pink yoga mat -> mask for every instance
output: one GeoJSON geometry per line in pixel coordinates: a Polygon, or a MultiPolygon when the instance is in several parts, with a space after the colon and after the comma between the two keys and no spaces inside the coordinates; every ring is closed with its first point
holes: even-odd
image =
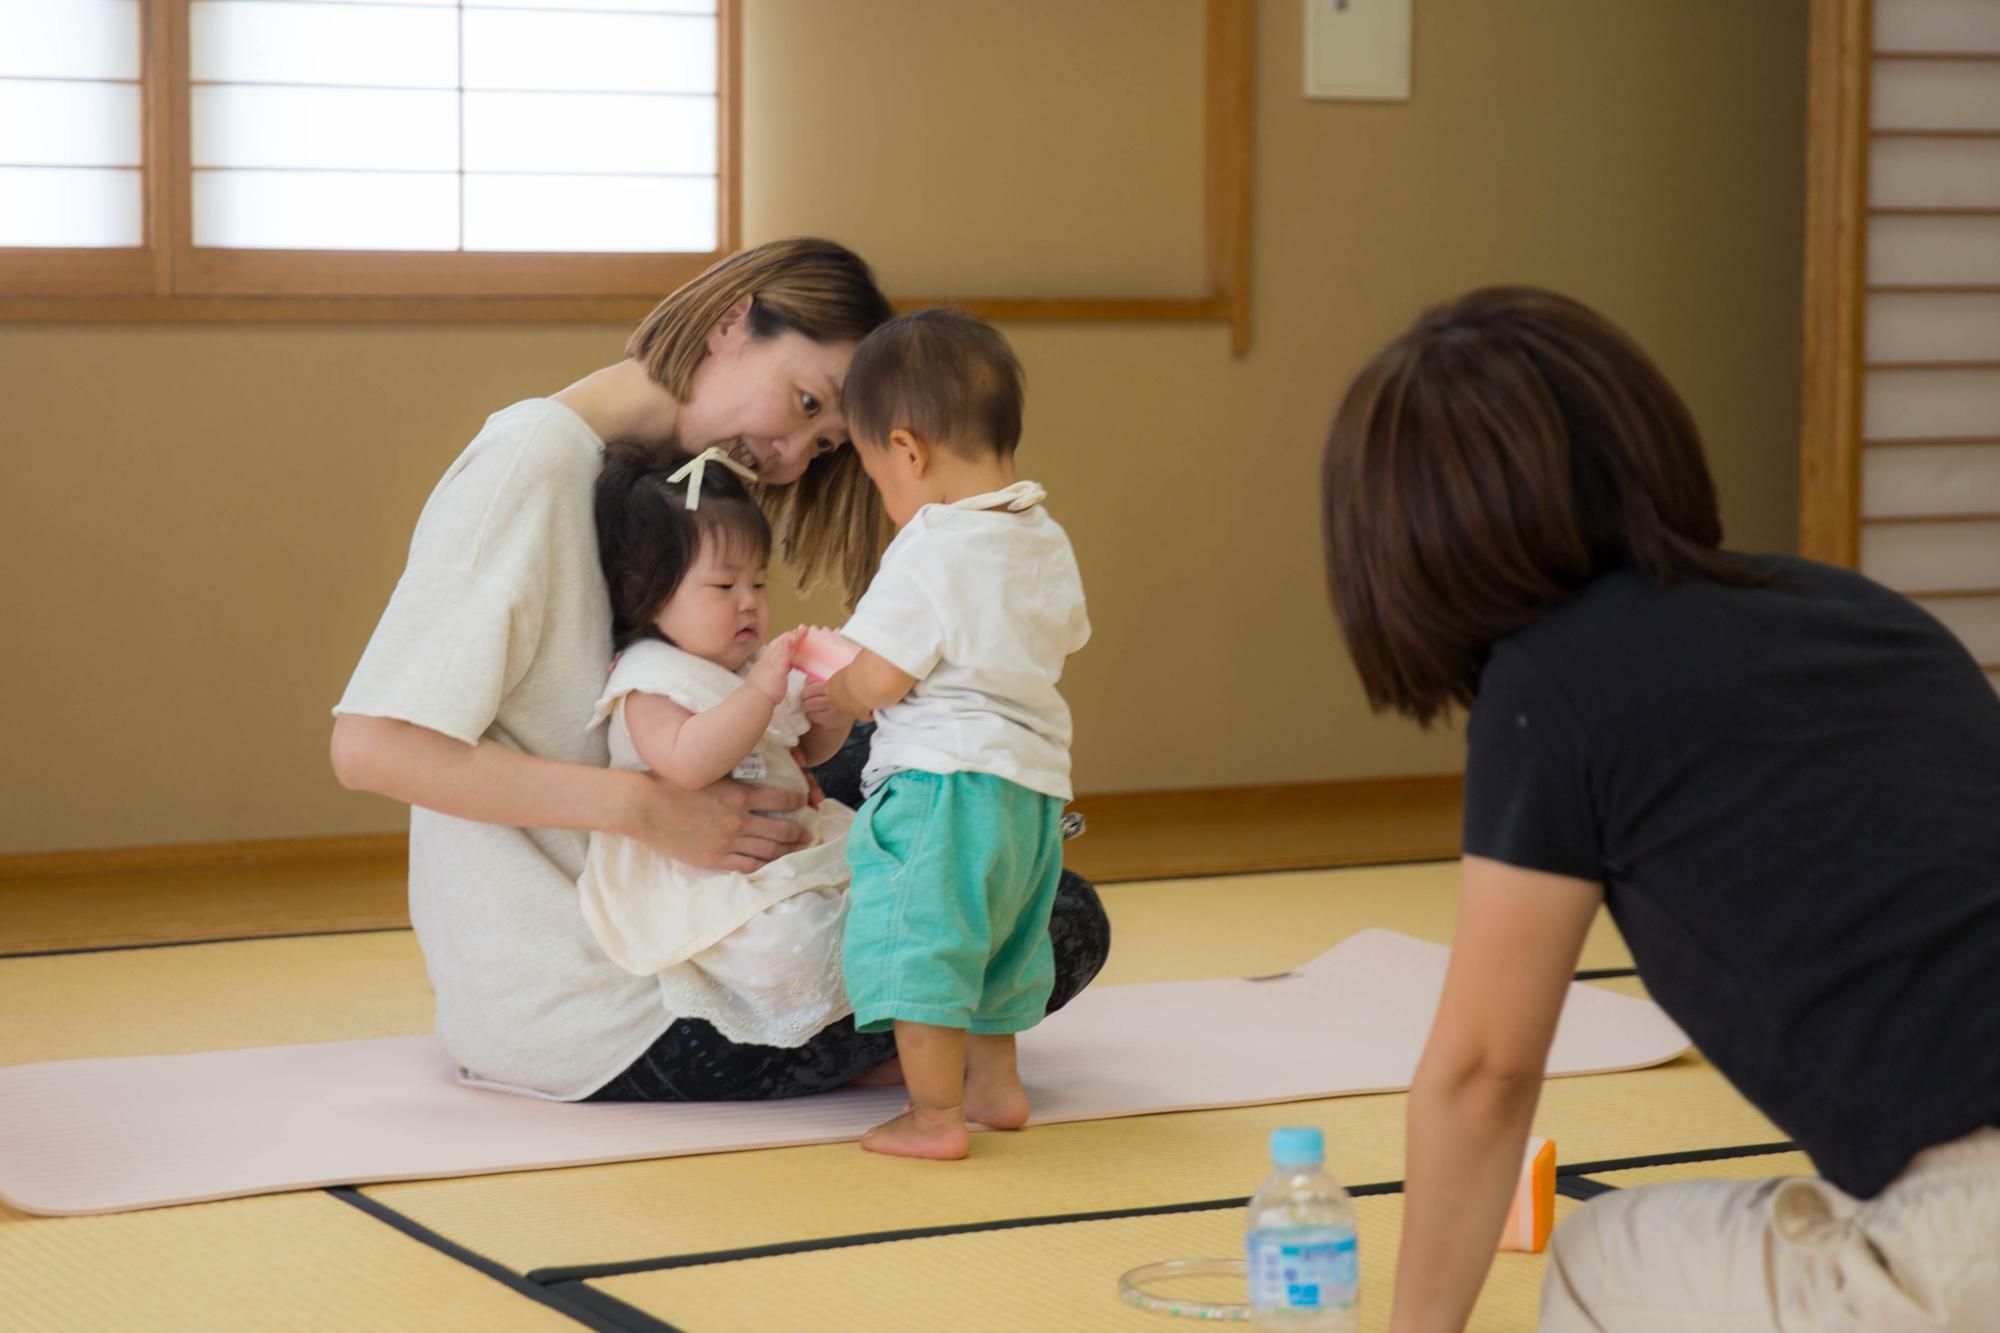
{"type": "MultiPolygon", "coordinates": [[[[435,1039],[419,1036],[179,1055],[66,1061],[0,1069],[0,1199],[25,1212],[58,1215],[102,1213],[331,1185],[458,1176],[851,1140],[900,1108],[902,1089],[849,1090],[790,1101],[694,1105],[584,1105],[555,1103],[464,1087],[435,1039]]],[[[1091,989],[1021,1039],[1021,1065],[1038,1124],[1391,1091],[1408,1087],[1441,991],[1449,950],[1386,930],[1360,932],[1298,971],[1267,979],[1135,984],[1091,989]]],[[[1572,987],[1549,1059],[1550,1077],[1605,1072],[1662,1064],[1689,1048],[1685,1035],[1651,1002],[1580,984],[1572,987]]]]}

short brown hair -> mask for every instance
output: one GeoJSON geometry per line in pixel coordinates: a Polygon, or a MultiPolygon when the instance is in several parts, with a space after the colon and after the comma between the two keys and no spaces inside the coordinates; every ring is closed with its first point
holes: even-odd
{"type": "MultiPolygon", "coordinates": [[[[707,340],[725,314],[747,296],[751,302],[746,326],[753,337],[766,338],[790,329],[821,343],[859,342],[894,313],[866,264],[853,252],[833,241],[801,237],[769,242],[723,259],[661,301],[629,337],[624,354],[644,365],[650,378],[686,402],[696,368],[707,353],[707,340]]],[[[880,503],[850,448],[813,457],[804,475],[788,486],[755,485],[752,490],[775,523],[779,553],[806,589],[817,585],[829,572],[837,575],[851,606],[870,580],[888,536],[880,503]]]]}
{"type": "Polygon", "coordinates": [[[857,444],[880,445],[894,428],[909,429],[930,443],[964,446],[984,444],[1001,456],[1012,455],[1020,440],[1023,405],[1023,369],[1000,332],[970,314],[948,307],[927,307],[893,319],[868,335],[850,362],[844,393],[847,421],[857,444]]]}
{"type": "Polygon", "coordinates": [[[790,329],[824,345],[860,341],[891,316],[892,310],[864,260],[834,241],[799,236],[743,250],[720,261],[662,300],[629,336],[624,355],[643,364],[650,378],[686,402],[696,368],[706,355],[708,339],[723,317],[745,297],[751,298],[748,329],[753,337],[768,338],[790,329]]]}
{"type": "Polygon", "coordinates": [[[1681,399],[1637,344],[1604,317],[1572,299],[1537,288],[1484,288],[1428,312],[1376,356],[1348,388],[1324,449],[1322,476],[1326,572],[1334,607],[1371,706],[1406,713],[1427,725],[1454,703],[1470,707],[1492,646],[1567,600],[1599,573],[1627,564],[1662,586],[1697,577],[1736,585],[1768,584],[1770,577],[1742,558],[1723,551],[1715,493],[1694,421],[1681,399]]]}

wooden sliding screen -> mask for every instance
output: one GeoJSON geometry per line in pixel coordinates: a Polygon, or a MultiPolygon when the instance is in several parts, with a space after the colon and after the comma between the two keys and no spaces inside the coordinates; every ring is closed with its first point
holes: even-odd
{"type": "Polygon", "coordinates": [[[2000,689],[2000,2],[1972,0],[1814,0],[1811,78],[1801,538],[1804,555],[1854,568],[1916,599],[1962,637],[2000,689]]]}

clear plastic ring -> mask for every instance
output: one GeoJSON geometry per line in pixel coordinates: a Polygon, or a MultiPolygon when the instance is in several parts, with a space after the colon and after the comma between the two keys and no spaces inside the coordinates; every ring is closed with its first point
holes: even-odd
{"type": "Polygon", "coordinates": [[[1193,1278],[1231,1277],[1247,1281],[1247,1263],[1240,1259],[1179,1259],[1145,1265],[1126,1272],[1119,1279],[1120,1298],[1135,1307],[1157,1313],[1210,1321],[1247,1322],[1252,1314],[1245,1303],[1215,1303],[1159,1295],[1145,1289],[1150,1285],[1166,1281],[1193,1278]]]}

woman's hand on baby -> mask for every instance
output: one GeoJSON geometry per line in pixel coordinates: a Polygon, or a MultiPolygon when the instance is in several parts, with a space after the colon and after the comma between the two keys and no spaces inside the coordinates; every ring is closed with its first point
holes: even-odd
{"type": "Polygon", "coordinates": [[[782,704],[787,696],[793,658],[806,627],[800,626],[774,639],[764,647],[748,678],[774,705],[782,704]]]}
{"type": "Polygon", "coordinates": [[[637,782],[622,826],[616,830],[675,859],[702,868],[750,872],[769,861],[794,851],[808,839],[807,831],[797,823],[778,817],[805,804],[805,795],[795,790],[725,781],[694,790],[682,789],[651,771],[630,774],[637,782]]]}

